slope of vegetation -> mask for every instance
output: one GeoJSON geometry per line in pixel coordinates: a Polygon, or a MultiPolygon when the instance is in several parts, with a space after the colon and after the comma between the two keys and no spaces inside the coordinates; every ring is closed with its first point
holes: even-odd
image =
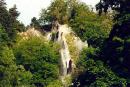
{"type": "Polygon", "coordinates": [[[29,71],[32,75],[32,77],[30,81],[31,84],[35,84],[36,86],[40,85],[42,86],[46,85],[46,86],[50,83],[56,80],[56,79],[58,80],[59,71],[58,69],[59,63],[58,65],[59,56],[58,51],[52,47],[53,45],[52,43],[52,45],[48,43],[44,40],[36,37],[34,37],[30,38],[31,39],[21,41],[20,44],[16,44],[14,48],[14,54],[16,58],[16,63],[17,65],[21,65],[24,66],[25,70],[29,71]]]}
{"type": "Polygon", "coordinates": [[[17,19],[19,12],[15,9],[17,9],[16,6],[15,6],[8,11],[6,8],[6,6],[4,0],[1,0],[0,3],[0,87],[23,87],[21,86],[30,87],[39,87],[48,86],[52,87],[51,85],[54,83],[59,86],[61,85],[61,81],[58,80],[59,76],[59,65],[58,60],[59,62],[59,58],[58,49],[57,51],[58,46],[52,43],[47,42],[43,39],[36,37],[31,36],[31,38],[28,38],[28,40],[21,39],[24,37],[18,37],[20,36],[16,34],[19,33],[25,29],[20,23],[17,19]]]}
{"type": "Polygon", "coordinates": [[[71,57],[73,59],[74,65],[78,60],[79,56],[79,52],[75,45],[74,44],[74,38],[73,34],[70,34],[66,36],[67,42],[69,49],[71,57]]]}

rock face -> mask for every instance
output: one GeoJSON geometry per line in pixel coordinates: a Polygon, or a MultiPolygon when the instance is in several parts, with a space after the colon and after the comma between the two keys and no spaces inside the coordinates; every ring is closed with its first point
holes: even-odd
{"type": "Polygon", "coordinates": [[[50,32],[46,32],[46,34],[44,37],[40,31],[36,30],[33,28],[28,29],[26,32],[19,33],[19,36],[20,34],[23,38],[23,40],[26,40],[31,37],[34,36],[41,38],[46,39],[49,41],[52,40],[60,45],[60,49],[59,52],[61,56],[60,61],[61,69],[60,67],[61,76],[65,76],[69,74],[71,74],[71,73],[75,67],[74,61],[77,57],[79,53],[84,47],[88,47],[88,46],[87,42],[82,42],[82,41],[79,37],[78,38],[75,34],[71,29],[71,28],[66,25],[62,25],[56,24],[57,25],[51,28],[54,28],[49,30],[51,30],[50,32]],[[73,48],[73,49],[71,48],[72,46],[73,48]]]}
{"type": "Polygon", "coordinates": [[[43,35],[42,34],[40,31],[36,30],[33,28],[28,29],[26,32],[19,33],[19,35],[20,35],[24,38],[21,40],[26,40],[33,36],[35,36],[41,38],[46,39],[47,43],[49,41],[54,41],[54,42],[59,44],[60,48],[59,52],[61,56],[60,59],[60,67],[61,79],[64,86],[66,87],[66,83],[67,84],[65,79],[67,75],[68,76],[71,76],[71,74],[74,70],[75,66],[75,60],[78,58],[79,54],[84,47],[88,47],[88,46],[87,42],[84,42],[78,37],[76,35],[71,29],[71,28],[66,25],[58,25],[60,24],[56,25],[55,27],[51,27],[54,29],[49,29],[52,31],[46,32],[45,36],[43,35]]]}
{"type": "Polygon", "coordinates": [[[72,30],[71,29],[71,28],[66,25],[58,25],[58,28],[57,28],[53,30],[51,30],[53,31],[49,33],[48,32],[46,36],[48,40],[52,40],[59,44],[60,46],[60,51],[59,51],[61,56],[60,63],[61,66],[60,71],[62,76],[67,76],[65,75],[70,74],[75,66],[72,58],[70,57],[73,55],[71,55],[69,47],[67,42],[69,42],[71,41],[68,41],[67,36],[70,35],[71,35],[70,37],[72,38],[73,36],[73,40],[71,40],[73,47],[74,45],[76,49],[73,50],[76,51],[80,52],[84,47],[88,47],[88,46],[87,42],[82,42],[80,38],[76,37],[76,36],[72,30]]]}

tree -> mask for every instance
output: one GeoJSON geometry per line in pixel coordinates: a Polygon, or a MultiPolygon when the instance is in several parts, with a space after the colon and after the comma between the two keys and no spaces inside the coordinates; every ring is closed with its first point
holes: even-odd
{"type": "Polygon", "coordinates": [[[5,1],[3,0],[1,0],[0,3],[0,23],[3,27],[4,31],[6,32],[8,37],[9,37],[9,41],[11,42],[7,42],[10,44],[15,41],[16,37],[16,33],[20,30],[21,27],[23,31],[24,25],[17,20],[17,19],[19,15],[19,12],[18,12],[15,4],[14,7],[9,9],[9,11],[7,10],[5,1]]]}
{"type": "Polygon", "coordinates": [[[8,37],[7,33],[6,33],[4,28],[3,30],[3,28],[0,24],[0,44],[5,44],[6,45],[8,41],[9,38],[8,37]]]}
{"type": "Polygon", "coordinates": [[[17,38],[16,37],[16,33],[17,33],[19,29],[18,30],[19,26],[18,26],[20,23],[17,19],[20,13],[17,11],[17,8],[15,4],[13,7],[9,9],[10,21],[11,26],[11,30],[9,32],[9,37],[13,39],[17,38]]]}
{"type": "Polygon", "coordinates": [[[80,69],[80,72],[78,76],[77,76],[73,82],[74,83],[73,87],[78,87],[76,86],[81,87],[126,87],[126,79],[120,77],[113,72],[107,65],[103,63],[104,62],[98,59],[100,58],[96,59],[98,56],[98,49],[96,48],[97,49],[90,47],[88,48],[83,50],[81,54],[80,55],[80,60],[78,62],[77,67],[79,71],[80,69]]]}
{"type": "Polygon", "coordinates": [[[35,17],[34,16],[31,20],[31,24],[30,25],[37,29],[41,28],[40,27],[40,25],[38,19],[35,17]]]}
{"type": "Polygon", "coordinates": [[[67,23],[68,19],[67,10],[67,4],[65,0],[54,0],[51,4],[47,9],[43,9],[41,13],[41,18],[40,18],[42,23],[42,21],[47,21],[45,22],[50,23],[57,20],[60,24],[64,24],[67,23]],[[45,20],[42,20],[43,19],[45,20]]]}
{"type": "Polygon", "coordinates": [[[17,12],[17,6],[15,4],[13,7],[9,9],[9,12],[11,20],[12,26],[14,30],[14,34],[16,32],[20,32],[25,31],[25,27],[23,23],[22,23],[18,20],[17,20],[20,14],[18,10],[17,12]]]}
{"type": "Polygon", "coordinates": [[[8,11],[6,9],[4,0],[1,0],[0,3],[1,4],[0,7],[0,23],[4,28],[6,32],[8,32],[10,25],[10,17],[8,11]]]}
{"type": "Polygon", "coordinates": [[[2,45],[0,43],[0,86],[2,87],[6,87],[4,86],[8,87],[21,86],[26,86],[28,85],[29,87],[29,83],[31,78],[31,73],[30,73],[26,71],[25,71],[24,67],[23,69],[21,65],[20,67],[16,65],[15,60],[15,58],[13,54],[13,51],[7,47],[8,46],[2,45]]]}
{"type": "Polygon", "coordinates": [[[112,17],[111,19],[110,15],[105,16],[105,15],[102,17],[100,17],[95,13],[89,10],[91,9],[84,3],[77,0],[54,0],[51,4],[47,9],[43,9],[39,20],[40,20],[40,24],[52,23],[52,21],[54,21],[59,20],[57,21],[61,24],[69,24],[69,26],[71,26],[73,30],[81,39],[85,41],[86,40],[88,41],[89,45],[96,46],[102,46],[103,42],[104,44],[104,38],[105,40],[108,36],[112,26],[112,17]]]}
{"type": "Polygon", "coordinates": [[[69,19],[69,24],[72,28],[75,33],[84,41],[87,40],[88,44],[94,47],[98,47],[96,46],[101,47],[103,44],[105,39],[108,38],[110,30],[111,30],[112,22],[112,18],[108,15],[100,17],[94,12],[92,12],[88,6],[84,3],[77,3],[73,8],[71,12],[70,21],[69,19]]]}
{"type": "Polygon", "coordinates": [[[12,18],[12,20],[14,23],[17,19],[20,13],[17,11],[17,8],[15,4],[13,7],[9,9],[9,12],[12,18]]]}
{"type": "Polygon", "coordinates": [[[14,49],[14,51],[16,59],[16,63],[19,65],[23,65],[26,71],[30,71],[31,72],[33,76],[31,82],[33,84],[36,86],[40,85],[41,86],[46,86],[50,84],[52,82],[56,80],[58,80],[58,73],[59,75],[58,66],[58,60],[59,56],[56,50],[56,49],[53,48],[53,44],[52,46],[43,40],[35,37],[33,37],[27,41],[22,41],[19,45],[18,43],[14,49]]]}
{"type": "Polygon", "coordinates": [[[0,7],[5,7],[6,3],[5,4],[5,0],[0,0],[0,7]]]}
{"type": "Polygon", "coordinates": [[[114,17],[115,22],[116,22],[113,27],[110,34],[108,39],[105,45],[103,54],[101,55],[104,55],[103,58],[106,62],[110,64],[114,70],[115,71],[122,76],[124,76],[128,78],[129,78],[130,72],[129,74],[130,70],[130,60],[129,56],[130,54],[129,50],[130,46],[129,44],[130,34],[130,29],[129,31],[130,25],[130,10],[129,12],[130,5],[130,1],[128,0],[102,0],[97,6],[98,10],[99,8],[100,13],[102,13],[104,8],[104,12],[107,12],[109,7],[113,9],[113,10],[117,12],[116,13],[114,17]],[[108,50],[105,50],[106,49],[108,50]]]}

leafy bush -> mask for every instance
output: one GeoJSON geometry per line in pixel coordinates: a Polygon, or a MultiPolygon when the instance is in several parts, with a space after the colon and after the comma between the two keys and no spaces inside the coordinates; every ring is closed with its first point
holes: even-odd
{"type": "Polygon", "coordinates": [[[59,73],[58,66],[59,55],[57,50],[56,52],[56,49],[54,49],[53,44],[50,44],[44,40],[34,37],[28,40],[29,41],[24,40],[14,48],[14,51],[16,59],[16,63],[19,65],[23,65],[26,71],[30,71],[32,74],[33,75],[31,83],[36,85],[36,86],[40,85],[45,86],[43,85],[47,85],[55,80],[59,79],[58,78],[59,73]]]}
{"type": "Polygon", "coordinates": [[[26,72],[25,69],[16,65],[15,61],[15,57],[14,56],[13,51],[6,46],[2,46],[1,48],[0,46],[0,86],[2,87],[6,87],[4,86],[9,87],[20,86],[24,86],[29,85],[29,83],[31,79],[31,72],[30,74],[27,70],[26,72]]]}
{"type": "Polygon", "coordinates": [[[96,46],[101,47],[103,44],[105,39],[108,38],[110,30],[111,30],[112,24],[112,18],[108,15],[105,16],[105,15],[101,17],[96,14],[95,12],[91,11],[90,10],[90,9],[86,4],[82,3],[78,3],[73,9],[72,13],[70,14],[72,15],[69,21],[69,24],[76,33],[83,41],[87,40],[88,44],[94,47],[98,47],[96,46]]]}
{"type": "Polygon", "coordinates": [[[114,85],[117,86],[126,87],[126,79],[121,78],[112,71],[108,66],[103,63],[103,61],[95,59],[94,59],[97,49],[93,48],[88,48],[90,49],[84,50],[81,54],[80,59],[78,64],[77,64],[79,69],[82,69],[82,73],[81,71],[80,74],[76,79],[74,82],[74,86],[78,85],[79,82],[80,84],[80,86],[83,87],[111,87],[111,86],[113,87],[114,85]]]}
{"type": "Polygon", "coordinates": [[[4,28],[0,25],[0,44],[7,44],[8,40],[8,36],[7,33],[6,33],[4,28]]]}

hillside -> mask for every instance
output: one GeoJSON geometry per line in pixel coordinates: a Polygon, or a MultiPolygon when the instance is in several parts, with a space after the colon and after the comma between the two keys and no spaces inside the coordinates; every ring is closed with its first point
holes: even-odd
{"type": "MultiPolygon", "coordinates": [[[[18,18],[21,12],[17,11],[17,6],[15,5],[11,8],[7,9],[5,0],[0,0],[0,87],[130,87],[130,48],[130,11],[129,12],[130,4],[130,0],[102,0],[95,6],[97,11],[89,6],[85,3],[78,0],[52,0],[50,4],[47,8],[43,8],[39,14],[39,17],[34,17],[31,19],[31,23],[26,26],[18,18]]],[[[45,1],[40,1],[40,4],[45,3],[45,1]]],[[[21,0],[21,2],[25,2],[28,0],[21,0]]],[[[28,7],[32,6],[31,1],[28,7]]],[[[32,10],[27,12],[35,11],[32,7],[32,10]]],[[[25,9],[27,7],[21,7],[25,9]]],[[[30,15],[24,15],[27,17],[30,15]]],[[[94,0],[91,2],[95,2],[94,0]]],[[[33,6],[34,8],[37,6],[33,6]]]]}
{"type": "MultiPolygon", "coordinates": [[[[59,52],[60,56],[59,61],[60,59],[59,63],[60,65],[59,69],[60,67],[60,73],[61,73],[60,77],[61,77],[63,83],[66,84],[67,84],[65,80],[66,76],[70,75],[69,76],[69,78],[71,74],[75,72],[76,65],[75,64],[79,57],[79,55],[81,51],[83,48],[87,48],[88,46],[87,42],[84,42],[78,37],[76,35],[68,25],[59,25],[59,28],[57,30],[53,30],[49,32],[48,32],[43,35],[42,32],[39,31],[33,28],[29,28],[26,32],[22,32],[18,34],[23,38],[20,40],[27,40],[32,38],[33,37],[37,37],[41,39],[46,39],[48,41],[53,41],[53,43],[57,43],[60,47],[59,52]]],[[[19,41],[18,43],[20,44],[19,41]]]]}

